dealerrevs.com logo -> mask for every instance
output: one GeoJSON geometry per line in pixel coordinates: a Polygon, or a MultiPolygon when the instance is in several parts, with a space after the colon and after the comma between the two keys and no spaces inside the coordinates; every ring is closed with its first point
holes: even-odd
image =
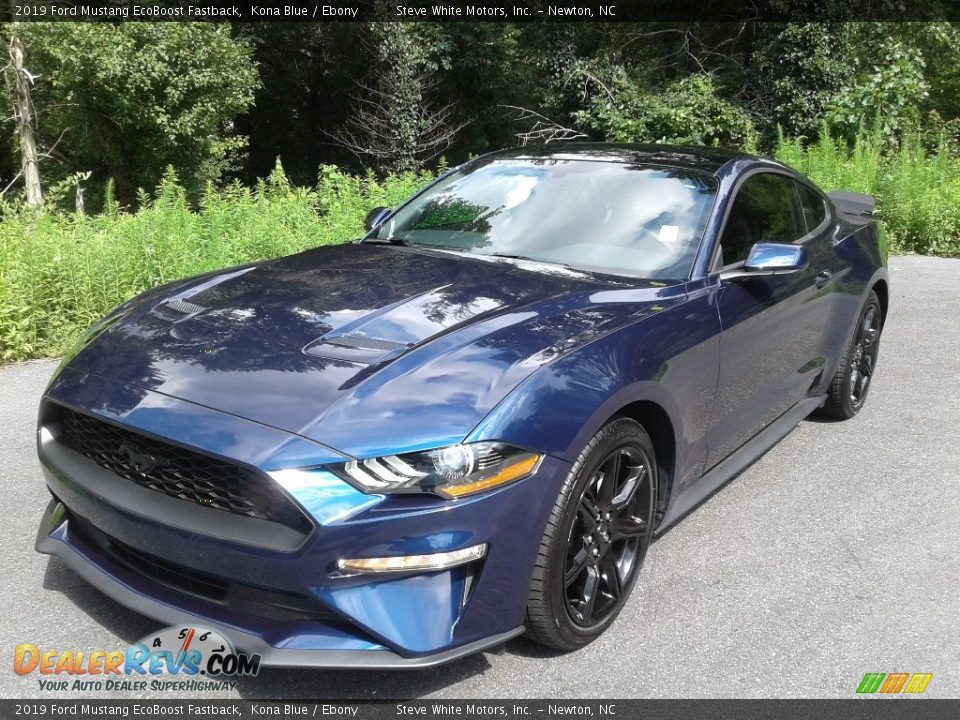
{"type": "Polygon", "coordinates": [[[14,655],[14,671],[22,677],[37,673],[40,690],[49,691],[125,691],[162,690],[173,691],[193,690],[208,691],[235,689],[237,676],[253,676],[258,675],[261,657],[235,651],[231,643],[217,632],[201,628],[173,626],[146,637],[123,650],[72,650],[42,649],[30,642],[17,645],[14,655]]]}

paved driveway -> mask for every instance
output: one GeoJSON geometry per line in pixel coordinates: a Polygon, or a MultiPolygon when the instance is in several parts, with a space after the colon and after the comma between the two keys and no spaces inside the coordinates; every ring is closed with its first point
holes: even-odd
{"type": "MultiPolygon", "coordinates": [[[[864,672],[934,672],[926,695],[960,698],[960,261],[898,256],[891,261],[892,307],[884,336],[878,376],[866,409],[848,423],[804,422],[785,440],[652,547],[634,597],[610,632],[584,650],[559,658],[520,638],[501,649],[427,672],[370,672],[268,671],[239,685],[237,695],[254,698],[581,697],[851,697],[864,672]]],[[[10,669],[14,646],[22,641],[59,649],[113,649],[138,639],[158,624],[123,608],[83,583],[56,560],[34,554],[31,545],[46,498],[33,448],[34,409],[54,363],[42,362],[0,368],[0,484],[4,520],[0,525],[0,603],[0,697],[41,697],[35,675],[21,679],[10,669]]]]}

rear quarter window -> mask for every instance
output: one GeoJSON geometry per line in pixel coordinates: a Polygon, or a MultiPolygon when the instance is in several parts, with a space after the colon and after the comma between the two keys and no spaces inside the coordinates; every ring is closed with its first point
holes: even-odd
{"type": "Polygon", "coordinates": [[[802,210],[807,232],[811,232],[821,225],[826,217],[826,205],[824,200],[820,194],[805,184],[798,183],[798,189],[800,197],[802,210]]]}

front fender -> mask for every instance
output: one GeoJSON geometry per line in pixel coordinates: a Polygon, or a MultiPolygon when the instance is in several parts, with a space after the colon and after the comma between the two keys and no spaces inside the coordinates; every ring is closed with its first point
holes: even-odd
{"type": "Polygon", "coordinates": [[[673,495],[701,473],[706,456],[706,433],[712,411],[718,379],[720,324],[715,302],[715,291],[705,290],[676,305],[601,337],[537,371],[498,405],[468,436],[468,441],[499,440],[538,450],[572,463],[585,444],[613,415],[632,403],[645,400],[659,405],[671,420],[675,444],[673,495]]]}

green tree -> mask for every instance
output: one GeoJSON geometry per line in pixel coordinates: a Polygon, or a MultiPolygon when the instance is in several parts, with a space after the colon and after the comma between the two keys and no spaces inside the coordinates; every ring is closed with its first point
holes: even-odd
{"type": "Polygon", "coordinates": [[[60,161],[62,175],[91,170],[96,180],[115,179],[117,199],[123,204],[133,204],[138,187],[156,187],[167,165],[175,165],[185,186],[193,193],[234,165],[247,140],[234,131],[234,118],[251,104],[258,79],[248,45],[232,38],[227,26],[211,24],[161,23],[40,23],[23,25],[19,30],[30,54],[34,74],[40,75],[33,92],[40,134],[50,156],[60,161]]]}
{"type": "Polygon", "coordinates": [[[359,23],[283,23],[265,22],[234,26],[236,36],[251,47],[261,82],[253,105],[236,120],[237,131],[249,137],[245,166],[235,175],[250,185],[271,172],[278,158],[292,181],[301,185],[314,183],[320,165],[357,166],[357,157],[330,140],[329,136],[348,119],[350,108],[349,96],[356,90],[355,80],[369,70],[369,60],[361,50],[365,27],[359,23]]]}
{"type": "Polygon", "coordinates": [[[854,73],[853,58],[856,48],[854,30],[846,23],[799,23],[783,25],[770,24],[761,26],[756,51],[751,58],[748,80],[755,111],[771,137],[778,126],[789,136],[815,137],[826,116],[835,106],[837,94],[850,86],[854,73]]]}
{"type": "Polygon", "coordinates": [[[425,55],[438,81],[436,93],[437,103],[452,106],[455,110],[455,124],[466,124],[445,153],[458,159],[516,144],[514,129],[504,118],[508,114],[503,107],[523,105],[539,92],[541,78],[525,52],[527,25],[455,22],[451,23],[434,23],[424,28],[425,55]]]}
{"type": "Polygon", "coordinates": [[[960,117],[960,25],[942,22],[908,25],[906,29],[912,35],[917,46],[923,54],[925,65],[925,77],[930,86],[927,101],[930,109],[942,118],[956,120],[960,117]]]}
{"type": "Polygon", "coordinates": [[[350,117],[335,136],[338,141],[353,152],[366,163],[391,172],[404,172],[419,169],[425,162],[437,157],[451,145],[462,126],[455,123],[453,104],[437,105],[432,98],[437,84],[435,72],[425,53],[422,27],[409,23],[374,22],[369,24],[369,37],[364,44],[372,59],[372,71],[367,79],[359,83],[350,117]]]}
{"type": "Polygon", "coordinates": [[[853,58],[854,74],[852,81],[843,86],[829,109],[827,118],[831,126],[851,140],[862,127],[873,130],[890,141],[897,139],[904,130],[917,130],[924,102],[928,96],[929,85],[925,77],[925,64],[921,50],[907,39],[884,34],[873,45],[874,51],[868,55],[853,58]]]}
{"type": "Polygon", "coordinates": [[[740,148],[751,143],[755,134],[750,116],[743,108],[721,96],[712,76],[704,74],[692,74],[661,88],[651,87],[632,77],[623,67],[613,66],[595,72],[597,90],[592,93],[585,109],[574,113],[577,124],[599,139],[621,142],[661,142],[691,144],[716,144],[740,148]]]}
{"type": "Polygon", "coordinates": [[[888,144],[901,141],[905,135],[921,129],[926,113],[936,112],[927,125],[945,126],[940,121],[955,118],[958,110],[957,78],[959,45],[957,29],[946,23],[808,23],[761,26],[756,51],[750,59],[750,92],[754,110],[772,137],[778,125],[788,137],[804,136],[814,140],[823,125],[834,134],[851,142],[861,129],[877,133],[888,144]]]}

